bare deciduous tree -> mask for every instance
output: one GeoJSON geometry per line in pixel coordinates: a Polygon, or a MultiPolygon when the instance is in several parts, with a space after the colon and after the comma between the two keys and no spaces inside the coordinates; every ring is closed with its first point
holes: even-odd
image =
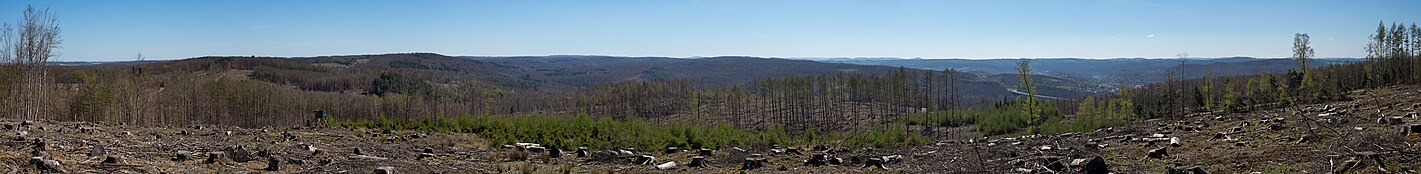
{"type": "Polygon", "coordinates": [[[27,6],[22,19],[13,25],[6,23],[0,31],[0,45],[4,45],[0,50],[0,63],[6,63],[6,69],[10,70],[15,73],[19,73],[11,83],[19,85],[17,89],[10,90],[11,97],[8,103],[12,103],[12,111],[15,117],[23,119],[37,119],[45,102],[45,85],[47,73],[45,67],[49,59],[58,55],[52,51],[58,48],[61,41],[59,35],[60,31],[57,18],[46,10],[37,10],[32,6],[27,6]]]}

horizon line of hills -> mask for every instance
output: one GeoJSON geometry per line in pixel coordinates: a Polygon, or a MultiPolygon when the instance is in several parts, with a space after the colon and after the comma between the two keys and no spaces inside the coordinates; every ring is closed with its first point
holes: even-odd
{"type": "MultiPolygon", "coordinates": [[[[745,84],[758,80],[796,76],[873,75],[883,75],[904,70],[914,71],[918,74],[949,69],[964,73],[959,79],[970,98],[1003,99],[1017,96],[1006,89],[1017,86],[1016,64],[1019,59],[829,59],[815,60],[729,56],[697,58],[636,57],[559,55],[553,56],[449,56],[432,53],[397,53],[393,54],[301,57],[211,56],[174,60],[159,60],[80,64],[52,63],[63,66],[147,66],[159,71],[208,71],[215,63],[234,70],[253,71],[247,75],[253,79],[294,86],[305,90],[339,92],[369,91],[365,84],[380,76],[380,72],[396,72],[414,75],[432,83],[445,84],[473,80],[509,89],[551,93],[575,90],[597,85],[640,80],[692,80],[698,88],[745,84]]],[[[1039,79],[1040,95],[1065,98],[1079,98],[1111,92],[1119,85],[1137,86],[1163,81],[1166,71],[1184,70],[1184,78],[1197,78],[1210,74],[1222,76],[1285,72],[1296,65],[1291,59],[1236,58],[1210,59],[1080,59],[1032,59],[1033,77],[1039,79]]],[[[1316,67],[1355,60],[1317,59],[1310,64],[1316,67]]]]}

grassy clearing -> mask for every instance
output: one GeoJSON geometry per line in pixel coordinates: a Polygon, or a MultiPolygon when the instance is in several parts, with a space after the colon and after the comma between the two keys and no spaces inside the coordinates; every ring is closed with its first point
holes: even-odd
{"type": "Polygon", "coordinates": [[[646,149],[657,149],[667,147],[696,148],[714,148],[728,146],[741,146],[762,147],[774,145],[838,145],[848,147],[890,147],[925,144],[928,140],[900,129],[853,134],[837,132],[829,133],[806,132],[795,135],[788,134],[783,129],[777,128],[761,131],[755,131],[732,128],[724,125],[708,125],[677,123],[659,124],[638,120],[615,120],[607,118],[597,118],[582,116],[516,116],[502,117],[480,116],[464,116],[430,119],[396,120],[383,118],[371,120],[361,120],[336,123],[339,127],[366,128],[388,130],[414,130],[430,132],[449,132],[474,133],[483,138],[488,139],[490,147],[521,142],[537,143],[556,148],[565,148],[586,147],[603,149],[632,147],[646,149]]]}

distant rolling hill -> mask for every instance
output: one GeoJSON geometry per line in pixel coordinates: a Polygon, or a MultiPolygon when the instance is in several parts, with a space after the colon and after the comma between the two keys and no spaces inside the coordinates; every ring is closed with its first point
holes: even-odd
{"type": "MultiPolygon", "coordinates": [[[[1114,84],[1122,81],[1129,85],[1140,85],[1162,81],[1165,70],[1177,70],[1181,65],[1180,59],[1156,59],[1134,58],[1097,59],[1061,58],[1031,59],[1033,73],[1069,79],[1081,84],[1114,84]]],[[[899,66],[913,68],[939,70],[951,68],[983,75],[1012,74],[1017,73],[1015,69],[1016,63],[1020,59],[904,59],[882,58],[861,59],[845,58],[812,59],[823,62],[872,65],[899,66]]],[[[1292,59],[1271,59],[1240,57],[1229,58],[1186,58],[1183,63],[1186,78],[1202,78],[1210,69],[1217,75],[1226,75],[1249,74],[1261,72],[1268,72],[1272,73],[1283,72],[1295,66],[1292,59]]],[[[1362,60],[1349,58],[1331,58],[1329,59],[1317,59],[1309,64],[1314,67],[1323,66],[1330,64],[1347,63],[1362,60]]]]}
{"type": "MultiPolygon", "coordinates": [[[[175,71],[200,72],[204,74],[219,74],[223,77],[240,77],[296,87],[306,90],[357,93],[367,91],[372,82],[383,74],[392,72],[409,75],[438,84],[448,84],[470,81],[506,89],[543,93],[559,93],[595,85],[628,81],[687,79],[695,80],[697,86],[708,87],[746,84],[755,80],[796,76],[887,74],[902,70],[924,75],[927,70],[877,65],[867,65],[772,58],[741,57],[677,58],[653,57],[568,56],[458,57],[430,53],[406,53],[400,54],[328,56],[287,58],[271,57],[202,57],[179,60],[136,63],[131,62],[102,64],[94,66],[142,66],[147,74],[175,71]]],[[[982,76],[965,73],[959,76],[960,91],[966,101],[992,100],[1019,96],[1006,90],[1016,86],[1016,75],[982,76]]],[[[1071,79],[1037,75],[1042,95],[1069,98],[1083,96],[1104,91],[1071,79]]]]}
{"type": "MultiPolygon", "coordinates": [[[[509,73],[571,86],[582,86],[633,80],[651,80],[692,79],[704,86],[732,84],[740,84],[759,79],[774,78],[789,76],[808,76],[846,74],[886,74],[900,69],[895,67],[816,62],[815,61],[746,57],[675,58],[653,57],[568,56],[522,56],[520,57],[467,57],[473,60],[490,62],[511,67],[515,70],[509,73]]],[[[922,70],[906,69],[912,71],[924,72],[922,70]]]]}
{"type": "MultiPolygon", "coordinates": [[[[579,86],[637,80],[684,79],[696,80],[702,87],[742,84],[759,79],[793,76],[809,76],[847,74],[887,74],[900,69],[900,67],[873,65],[864,65],[772,58],[736,57],[680,58],[650,57],[574,56],[516,56],[514,57],[465,57],[471,59],[513,67],[517,70],[507,73],[534,79],[540,79],[552,84],[579,86]]],[[[959,85],[964,100],[976,101],[980,98],[992,100],[1016,97],[1006,89],[1016,87],[1016,82],[1005,82],[1016,78],[987,77],[964,73],[960,77],[959,85]]],[[[1087,85],[1075,83],[1075,81],[1045,76],[1035,76],[1039,78],[1056,79],[1044,84],[1041,91],[1042,95],[1068,97],[1078,97],[1096,93],[1104,90],[1087,85]]],[[[915,69],[904,69],[924,74],[927,70],[915,69]]]]}

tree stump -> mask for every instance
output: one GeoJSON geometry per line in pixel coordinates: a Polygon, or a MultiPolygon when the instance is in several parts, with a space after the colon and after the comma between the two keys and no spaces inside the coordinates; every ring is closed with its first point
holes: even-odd
{"type": "Polygon", "coordinates": [[[863,166],[860,168],[877,168],[882,169],[884,168],[883,164],[884,160],[880,158],[875,157],[873,158],[868,158],[865,162],[863,166]]]}
{"type": "Polygon", "coordinates": [[[694,167],[700,168],[709,166],[707,164],[704,156],[696,156],[694,157],[693,157],[691,162],[687,166],[694,167]]]}
{"type": "Polygon", "coordinates": [[[704,148],[700,148],[699,151],[698,155],[700,156],[707,157],[712,156],[713,152],[711,149],[704,148]]]}
{"type": "Polygon", "coordinates": [[[1160,148],[1149,150],[1147,154],[1147,157],[1152,158],[1162,158],[1166,156],[1168,156],[1167,149],[1166,147],[1160,147],[1160,148]]]}
{"type": "Polygon", "coordinates": [[[278,156],[270,156],[269,158],[268,156],[267,167],[263,170],[272,171],[276,171],[280,170],[281,161],[282,161],[280,157],[278,156]]]}
{"type": "Polygon", "coordinates": [[[32,142],[33,149],[36,151],[45,151],[46,149],[47,144],[44,138],[35,138],[32,142]]]}
{"type": "Polygon", "coordinates": [[[561,155],[562,151],[560,149],[556,148],[550,148],[552,149],[548,149],[548,154],[549,158],[559,158],[562,154],[561,155]]]}
{"type": "Polygon", "coordinates": [[[1405,126],[1403,130],[1403,133],[1408,135],[1410,134],[1421,133],[1421,124],[1409,124],[1405,126]]]}
{"type": "Polygon", "coordinates": [[[828,162],[827,158],[825,154],[817,153],[813,153],[815,154],[811,154],[809,158],[805,163],[809,165],[816,166],[822,166],[827,164],[828,162]]]}
{"type": "Polygon", "coordinates": [[[125,162],[123,158],[123,157],[116,155],[110,155],[105,157],[104,161],[101,162],[104,164],[124,164],[125,162]]]}
{"type": "Polygon", "coordinates": [[[888,156],[884,156],[880,158],[883,159],[883,160],[885,164],[894,164],[901,163],[903,159],[902,155],[890,155],[888,156]]]}
{"type": "Polygon", "coordinates": [[[633,161],[638,165],[653,165],[655,162],[655,157],[648,155],[643,155],[638,157],[633,161]]]}
{"type": "Polygon", "coordinates": [[[223,152],[210,152],[209,151],[207,159],[203,162],[208,164],[215,163],[223,163],[225,162],[227,158],[225,153],[223,152]]]}
{"type": "Polygon", "coordinates": [[[430,158],[435,157],[435,155],[431,153],[420,153],[418,154],[417,155],[417,160],[422,160],[426,158],[430,158]]]}
{"type": "Polygon", "coordinates": [[[226,148],[222,152],[234,162],[242,163],[246,162],[251,161],[253,156],[252,152],[248,150],[243,146],[234,146],[226,148]]]}
{"type": "Polygon", "coordinates": [[[742,168],[739,170],[753,170],[758,168],[763,167],[764,164],[761,163],[762,159],[752,158],[745,158],[743,162],[742,168]]]}
{"type": "Polygon", "coordinates": [[[105,151],[105,147],[102,145],[94,145],[91,149],[90,154],[89,152],[88,156],[93,157],[101,156],[103,155],[105,151]]]}
{"type": "Polygon", "coordinates": [[[58,161],[45,159],[42,157],[32,157],[31,162],[36,165],[36,168],[41,171],[46,171],[58,173],[67,173],[62,167],[58,161]]]}
{"type": "Polygon", "coordinates": [[[667,147],[664,152],[666,154],[674,154],[680,151],[679,150],[677,147],[667,147]]]}
{"type": "Polygon", "coordinates": [[[785,153],[789,154],[798,155],[803,155],[803,154],[798,147],[788,147],[785,151],[785,153]]]}
{"type": "Polygon", "coordinates": [[[172,159],[174,161],[178,161],[180,162],[189,159],[192,154],[192,152],[188,151],[180,150],[178,151],[177,151],[175,155],[172,159]]]}
{"type": "Polygon", "coordinates": [[[1079,168],[1081,169],[1080,173],[1091,174],[1105,174],[1110,173],[1108,167],[1108,166],[1103,158],[1099,156],[1097,156],[1089,159],[1080,159],[1073,161],[1073,166],[1081,167],[1079,168]]]}
{"type": "Polygon", "coordinates": [[[376,174],[394,174],[395,172],[395,168],[393,167],[388,166],[385,166],[381,167],[377,167],[374,171],[373,173],[376,174]]]}

